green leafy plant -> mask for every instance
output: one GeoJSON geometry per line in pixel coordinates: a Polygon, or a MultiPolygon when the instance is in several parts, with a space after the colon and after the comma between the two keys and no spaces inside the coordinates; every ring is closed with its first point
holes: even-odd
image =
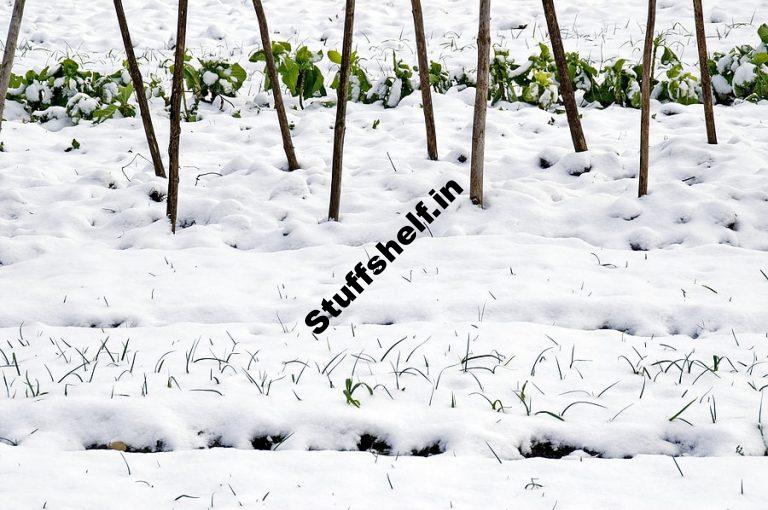
{"type": "MultiPolygon", "coordinates": [[[[229,97],[234,97],[243,85],[247,77],[245,70],[238,63],[231,63],[221,60],[199,60],[199,67],[195,66],[192,55],[186,54],[184,58],[183,77],[186,88],[192,95],[192,103],[188,105],[186,93],[183,98],[183,117],[186,122],[195,122],[199,120],[198,110],[200,102],[212,103],[218,96],[229,97]]],[[[151,85],[158,95],[166,100],[166,105],[170,104],[162,88],[158,86],[158,81],[154,79],[151,85]]],[[[168,68],[171,75],[175,71],[172,63],[168,68]]]]}
{"type": "Polygon", "coordinates": [[[386,76],[374,85],[369,92],[366,102],[371,103],[382,101],[384,108],[393,108],[397,106],[402,99],[413,93],[415,89],[413,81],[414,72],[415,68],[398,59],[394,51],[392,57],[393,71],[393,75],[386,76]]]}
{"type": "Polygon", "coordinates": [[[170,99],[167,95],[161,78],[153,74],[150,77],[150,82],[144,85],[145,94],[148,99],[155,98],[162,98],[166,105],[166,106],[170,106],[170,99]]]}
{"type": "Polygon", "coordinates": [[[566,53],[566,61],[569,77],[575,90],[580,90],[584,91],[585,95],[588,94],[599,87],[598,82],[599,73],[597,69],[591,65],[588,61],[580,57],[577,52],[566,53]]]}
{"type": "Polygon", "coordinates": [[[700,103],[699,92],[701,88],[698,78],[689,72],[684,72],[681,65],[678,64],[666,71],[666,75],[669,80],[661,81],[661,91],[657,98],[661,100],[668,99],[673,102],[687,105],[700,103]]]}
{"type": "MultiPolygon", "coordinates": [[[[272,53],[275,64],[278,69],[283,61],[283,59],[289,56],[292,48],[290,43],[282,41],[273,41],[271,44],[272,53]]],[[[261,49],[250,55],[249,62],[266,62],[266,57],[264,49],[261,49]]],[[[265,90],[270,90],[273,88],[269,78],[269,76],[265,71],[264,76],[264,86],[265,90]]]]}
{"type": "Polygon", "coordinates": [[[547,110],[557,103],[559,96],[559,84],[556,78],[556,67],[549,48],[543,44],[539,44],[539,54],[531,56],[525,63],[518,65],[509,56],[509,51],[498,47],[494,49],[494,56],[490,68],[490,98],[494,104],[500,101],[521,101],[538,106],[543,109],[547,110]]]}
{"type": "Polygon", "coordinates": [[[200,60],[201,67],[197,71],[199,76],[201,100],[211,102],[218,96],[231,97],[235,97],[237,93],[243,85],[247,77],[246,72],[243,67],[236,63],[235,64],[220,60],[200,60]]]}
{"type": "Polygon", "coordinates": [[[641,66],[628,66],[626,59],[618,59],[613,65],[602,68],[602,81],[585,94],[585,99],[591,102],[596,101],[604,107],[614,104],[639,108],[641,104],[641,92],[639,80],[641,73],[641,66]]]}
{"type": "Polygon", "coordinates": [[[529,58],[530,66],[527,68],[527,72],[524,79],[520,78],[523,82],[521,97],[523,101],[532,104],[537,105],[543,109],[548,110],[557,103],[559,96],[559,84],[556,79],[556,67],[548,46],[542,43],[539,43],[540,53],[529,58]]]}
{"type": "Polygon", "coordinates": [[[438,93],[445,93],[450,89],[452,85],[450,77],[448,73],[440,63],[432,61],[430,64],[429,75],[429,83],[433,90],[438,93]]]}
{"type": "MultiPolygon", "coordinates": [[[[365,70],[361,65],[360,59],[355,51],[350,55],[350,82],[348,100],[355,102],[364,102],[372,86],[365,70]]],[[[330,50],[327,54],[330,61],[335,64],[340,66],[342,61],[342,57],[341,53],[335,50],[330,50]]],[[[340,70],[334,77],[331,88],[338,91],[340,70]]]]}
{"type": "Polygon", "coordinates": [[[468,88],[472,87],[476,87],[476,75],[472,74],[473,73],[465,68],[461,68],[463,69],[454,75],[453,75],[451,79],[453,84],[462,90],[468,88]]]}
{"type": "Polygon", "coordinates": [[[715,52],[709,62],[709,69],[711,74],[716,96],[719,102],[727,104],[739,99],[755,102],[768,99],[768,24],[763,24],[758,29],[758,34],[761,42],[755,47],[744,45],[733,48],[727,53],[715,52]]]}
{"type": "MultiPolygon", "coordinates": [[[[35,121],[68,120],[76,124],[84,120],[100,123],[112,118],[136,116],[136,109],[130,100],[134,89],[125,64],[110,75],[83,68],[74,58],[66,57],[41,69],[32,69],[20,75],[12,74],[6,100],[19,102],[35,121]]],[[[496,46],[490,66],[490,83],[489,98],[492,103],[521,101],[553,112],[560,104],[559,77],[548,45],[540,44],[538,53],[519,63],[514,62],[507,50],[496,46]]],[[[758,102],[768,100],[768,24],[763,24],[756,30],[761,41],[755,45],[740,45],[724,53],[715,52],[708,63],[716,100],[722,104],[744,101],[758,102]]],[[[611,105],[639,108],[641,101],[642,66],[620,58],[598,70],[588,61],[574,52],[566,55],[569,76],[576,90],[583,91],[583,100],[606,107],[611,105]]],[[[200,102],[212,102],[219,97],[234,97],[247,80],[247,73],[239,64],[213,59],[196,59],[186,54],[183,77],[187,92],[183,98],[183,118],[190,123],[198,120],[200,102]]],[[[358,55],[353,53],[350,65],[351,81],[349,100],[371,104],[380,101],[386,109],[395,107],[418,87],[414,75],[415,68],[398,59],[393,52],[391,72],[374,82],[364,68],[358,55]]],[[[318,65],[324,54],[302,46],[294,52],[290,43],[275,41],[271,49],[281,81],[303,109],[305,99],[327,97],[323,75],[318,65]]],[[[670,47],[666,45],[663,34],[654,38],[654,62],[658,61],[659,72],[653,71],[651,78],[652,97],[660,101],[689,105],[701,102],[701,85],[696,70],[689,71],[670,47]]],[[[444,93],[454,86],[459,88],[474,87],[476,82],[473,70],[450,71],[438,62],[430,62],[429,85],[438,93],[444,93]]],[[[167,108],[170,102],[163,85],[165,77],[152,75],[143,90],[147,98],[162,98],[167,108]]],[[[328,59],[337,66],[341,64],[341,53],[332,50],[327,52],[328,59]]],[[[262,49],[249,56],[252,62],[265,61],[266,55],[262,49]]],[[[339,76],[337,71],[330,86],[338,91],[339,76]]],[[[267,91],[273,87],[265,74],[264,83],[267,91]]],[[[321,105],[332,108],[334,101],[322,100],[321,105]]],[[[173,72],[173,66],[166,64],[164,68],[173,72]]]]}
{"type": "Polygon", "coordinates": [[[122,117],[134,117],[136,114],[136,109],[129,101],[134,91],[133,85],[130,84],[125,86],[119,87],[117,95],[115,95],[111,103],[93,112],[92,117],[96,124],[103,122],[108,119],[114,118],[118,114],[122,117]]]}
{"type": "MultiPolygon", "coordinates": [[[[271,45],[278,73],[291,95],[299,98],[300,107],[304,109],[304,100],[316,97],[322,97],[327,95],[324,83],[324,76],[316,63],[323,59],[323,51],[311,51],[305,45],[299,48],[291,55],[291,45],[286,42],[276,42],[271,45]]],[[[263,49],[251,54],[250,61],[257,62],[267,60],[263,49]]],[[[271,91],[272,85],[267,77],[265,81],[265,88],[271,91]]]]}
{"type": "MultiPolygon", "coordinates": [[[[90,120],[96,112],[105,106],[119,100],[120,87],[130,83],[130,78],[124,68],[109,75],[103,75],[98,72],[82,69],[78,63],[69,57],[51,66],[47,66],[40,71],[30,70],[21,76],[12,74],[7,99],[18,101],[23,104],[34,120],[44,121],[53,118],[60,118],[62,108],[75,124],[84,119],[90,120]],[[47,111],[52,108],[56,110],[47,111]]],[[[136,115],[125,108],[125,116],[136,115]]]]}
{"type": "Polygon", "coordinates": [[[680,60],[674,52],[668,47],[663,45],[663,39],[658,38],[655,42],[659,48],[663,48],[663,52],[660,62],[661,66],[667,69],[665,73],[667,79],[659,81],[654,91],[654,97],[661,101],[671,101],[686,105],[695,104],[700,103],[700,93],[701,87],[698,78],[691,73],[683,70],[683,66],[680,60]]]}
{"type": "Polygon", "coordinates": [[[495,46],[493,59],[490,64],[489,87],[489,93],[492,103],[495,104],[501,101],[518,101],[518,84],[515,79],[519,74],[520,66],[514,63],[514,60],[509,58],[509,51],[495,46]]]}
{"type": "Polygon", "coordinates": [[[92,119],[95,112],[99,110],[100,102],[97,98],[92,97],[85,93],[78,92],[68,100],[66,108],[66,113],[76,125],[82,119],[92,119]]]}

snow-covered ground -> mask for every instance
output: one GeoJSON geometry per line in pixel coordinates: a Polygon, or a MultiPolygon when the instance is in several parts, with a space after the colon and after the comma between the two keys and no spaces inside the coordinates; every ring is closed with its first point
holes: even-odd
{"type": "MultiPolygon", "coordinates": [[[[406,224],[405,213],[452,178],[468,190],[473,88],[435,96],[440,162],[426,160],[419,94],[410,95],[396,109],[350,103],[340,223],[327,222],[333,111],[318,102],[288,110],[301,169],[287,174],[274,113],[263,102],[261,65],[246,62],[260,41],[250,0],[191,0],[188,45],[193,55],[213,55],[242,63],[251,76],[233,105],[201,107],[203,121],[183,125],[179,233],[171,236],[165,216],[165,181],[153,175],[139,118],[111,120],[102,125],[32,124],[19,104],[7,104],[0,175],[0,508],[668,508],[765,508],[768,468],[763,395],[768,383],[768,109],[765,103],[715,107],[720,145],[706,146],[702,107],[653,104],[650,195],[636,199],[640,111],[619,107],[582,109],[589,154],[573,156],[565,117],[518,104],[489,110],[485,210],[472,206],[465,192],[323,335],[313,336],[303,317],[342,286],[347,272],[406,224]],[[364,383],[352,394],[361,407],[346,404],[345,380],[364,383]],[[75,138],[81,148],[66,152],[75,138]]],[[[45,65],[67,53],[106,71],[119,66],[124,56],[111,1],[61,0],[54,6],[28,0],[16,72],[45,65]]],[[[598,61],[619,56],[638,59],[645,17],[644,2],[557,0],[566,46],[598,61]]],[[[409,1],[358,1],[356,45],[371,71],[389,61],[391,50],[415,62],[409,1]]],[[[343,1],[266,0],[273,37],[328,50],[340,48],[343,1]]],[[[476,55],[477,1],[423,0],[431,58],[471,69],[476,55]]],[[[768,20],[768,0],[707,1],[704,8],[711,51],[755,42],[756,27],[768,20]]],[[[147,74],[170,56],[175,24],[174,2],[124,1],[139,56],[147,57],[147,74]]],[[[493,38],[521,59],[547,35],[539,1],[494,2],[493,38]]],[[[660,1],[658,27],[688,64],[696,62],[691,1],[660,1]]],[[[168,140],[167,113],[157,99],[151,104],[161,146],[168,140]]],[[[0,33],[5,33],[12,1],[0,0],[0,33]]]]}

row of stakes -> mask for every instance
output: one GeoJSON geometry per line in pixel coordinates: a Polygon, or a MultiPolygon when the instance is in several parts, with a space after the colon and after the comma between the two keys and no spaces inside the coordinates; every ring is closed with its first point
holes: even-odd
{"type": "MultiPolygon", "coordinates": [[[[479,0],[477,79],[471,151],[470,198],[474,204],[483,207],[483,181],[486,115],[488,102],[491,38],[490,34],[491,0],[479,0]]],[[[174,234],[177,221],[179,174],[179,145],[181,133],[181,102],[183,93],[183,64],[185,55],[188,0],[179,0],[171,100],[167,212],[174,234]]],[[[355,12],[355,0],[346,0],[342,52],[334,133],[329,219],[338,221],[340,216],[343,158],[355,12]]],[[[553,0],[542,0],[574,149],[577,153],[587,151],[588,147],[581,124],[573,89],[568,73],[564,49],[553,0]]],[[[648,0],[648,13],[643,54],[640,161],[638,196],[642,197],[648,193],[649,139],[651,79],[653,46],[657,0],[648,0]]],[[[411,0],[417,48],[419,76],[426,130],[427,153],[430,160],[438,160],[438,151],[432,99],[428,73],[427,49],[421,0],[411,0]]],[[[708,143],[717,144],[713,107],[712,87],[707,64],[708,57],[701,0],[693,0],[695,22],[708,143]]],[[[0,75],[0,127],[24,10],[26,0],[15,0],[0,75]]],[[[143,79],[135,55],[122,0],[113,0],[127,59],[129,73],[136,92],[143,90],[143,79]]],[[[158,177],[167,178],[145,95],[137,92],[136,96],[155,172],[158,177]]],[[[273,87],[274,103],[289,171],[299,169],[280,88],[273,87]]],[[[271,83],[280,83],[272,52],[266,13],[261,0],[252,0],[266,57],[266,71],[271,83]]]]}

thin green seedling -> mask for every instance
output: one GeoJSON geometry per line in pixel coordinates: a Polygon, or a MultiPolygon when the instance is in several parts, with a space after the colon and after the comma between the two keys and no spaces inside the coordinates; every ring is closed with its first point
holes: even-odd
{"type": "Polygon", "coordinates": [[[373,393],[373,390],[370,386],[363,382],[353,383],[352,379],[348,378],[345,381],[345,389],[343,390],[343,394],[346,399],[346,403],[353,406],[357,408],[361,407],[360,401],[354,398],[354,393],[359,387],[363,387],[368,390],[369,393],[372,397],[373,393]]]}
{"type": "Polygon", "coordinates": [[[693,424],[687,420],[681,417],[684,412],[694,403],[695,403],[696,399],[694,399],[687,403],[687,404],[671,417],[669,418],[668,422],[673,422],[677,420],[683,421],[689,425],[693,426],[693,424]]]}

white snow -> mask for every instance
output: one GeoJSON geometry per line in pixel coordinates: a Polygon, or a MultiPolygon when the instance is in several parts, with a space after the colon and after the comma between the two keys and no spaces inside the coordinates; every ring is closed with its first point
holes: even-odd
{"type": "Polygon", "coordinates": [[[735,71],[733,81],[734,85],[740,86],[753,82],[756,76],[755,69],[756,71],[756,67],[753,63],[745,62],[740,65],[735,71]]]}
{"type": "Polygon", "coordinates": [[[721,95],[728,95],[732,93],[732,87],[724,77],[720,75],[716,75],[712,77],[712,84],[717,93],[721,95]]]}
{"type": "Polygon", "coordinates": [[[642,456],[629,460],[605,460],[573,457],[559,461],[543,459],[499,463],[493,458],[440,456],[426,459],[408,457],[384,458],[365,453],[310,452],[260,452],[219,449],[177,452],[159,455],[125,454],[125,462],[117,452],[51,452],[30,450],[22,454],[18,450],[0,445],[0,465],[9,491],[3,495],[5,504],[12,508],[95,508],[94,502],[102,502],[114,509],[157,508],[264,508],[271,509],[302,508],[324,509],[347,508],[522,508],[540,510],[556,508],[592,509],[599,508],[665,508],[672,504],[685,508],[762,508],[768,493],[762,478],[764,458],[677,458],[683,478],[671,458],[642,456]],[[32,480],[45,480],[45,486],[31,494],[24,489],[32,480]]]}
{"type": "MultiPolygon", "coordinates": [[[[0,159],[0,506],[11,508],[590,508],[704,508],[763,508],[767,497],[763,397],[768,370],[768,150],[764,105],[715,106],[720,145],[707,145],[702,105],[652,105],[650,195],[636,198],[640,112],[629,108],[580,109],[590,151],[574,154],[565,116],[518,104],[488,109],[484,210],[470,204],[467,191],[317,338],[304,325],[304,316],[341,287],[347,272],[406,224],[404,215],[451,179],[468,191],[473,88],[434,95],[440,161],[427,161],[420,92],[401,99],[397,82],[389,106],[349,103],[340,223],[327,221],[334,108],[285,96],[301,169],[288,174],[270,96],[263,91],[262,65],[247,60],[261,44],[251,2],[190,1],[188,47],[191,54],[241,63],[250,76],[232,104],[200,104],[201,122],[183,124],[178,234],[171,236],[165,214],[166,180],[154,177],[139,117],[73,125],[62,109],[50,109],[47,124],[34,123],[17,104],[7,104],[0,159]],[[343,393],[347,379],[368,384],[354,390],[361,407],[349,406],[343,393]],[[92,450],[122,443],[135,453],[92,450]]],[[[71,53],[104,73],[120,68],[124,56],[111,1],[63,0],[54,12],[28,2],[15,70],[40,69],[71,53]]],[[[565,0],[557,2],[567,50],[602,58],[639,58],[646,4],[565,0]]],[[[355,46],[370,74],[379,78],[393,55],[416,64],[408,2],[358,2],[355,46]]],[[[325,50],[341,48],[343,2],[265,0],[273,39],[325,50]]],[[[461,0],[423,0],[431,58],[475,74],[477,3],[461,0]]],[[[128,18],[146,81],[152,73],[169,82],[160,65],[172,57],[174,2],[125,1],[128,18]]],[[[494,4],[493,36],[519,63],[544,36],[540,2],[525,1],[494,4]]],[[[711,1],[704,7],[711,52],[752,41],[764,9],[746,2],[711,1]]],[[[659,12],[658,26],[684,60],[696,62],[691,2],[669,2],[659,12]]],[[[163,155],[169,135],[167,110],[161,98],[149,100],[163,155]]],[[[97,99],[74,96],[72,108],[93,108],[97,99]]],[[[24,91],[30,99],[51,89],[37,83],[24,91]]],[[[321,65],[329,84],[336,69],[325,61],[321,65]]],[[[749,80],[749,64],[740,64],[738,80],[749,80]]],[[[0,20],[9,20],[10,2],[2,2],[0,20]]],[[[202,79],[211,86],[219,77],[210,71],[202,79]]]]}
{"type": "Polygon", "coordinates": [[[217,74],[210,71],[206,71],[203,75],[203,81],[206,85],[210,86],[214,84],[219,80],[219,76],[217,74]]]}

